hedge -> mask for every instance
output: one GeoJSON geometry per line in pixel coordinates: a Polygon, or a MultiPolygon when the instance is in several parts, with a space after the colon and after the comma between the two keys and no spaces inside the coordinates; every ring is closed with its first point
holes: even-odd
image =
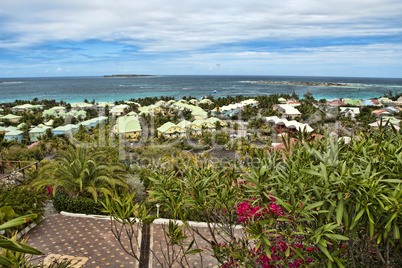
{"type": "Polygon", "coordinates": [[[97,204],[93,199],[82,197],[73,197],[68,194],[63,192],[57,191],[53,199],[53,206],[58,212],[62,211],[74,213],[90,214],[101,215],[106,215],[101,211],[104,209],[101,203],[102,199],[98,200],[97,204]]]}

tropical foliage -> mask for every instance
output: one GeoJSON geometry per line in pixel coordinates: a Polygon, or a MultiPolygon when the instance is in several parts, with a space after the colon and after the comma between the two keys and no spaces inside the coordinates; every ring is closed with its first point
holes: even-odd
{"type": "Polygon", "coordinates": [[[33,186],[39,189],[51,186],[55,189],[63,190],[73,195],[85,197],[92,197],[96,202],[99,194],[103,191],[110,193],[117,187],[126,187],[125,179],[126,172],[120,164],[112,163],[108,163],[103,152],[93,152],[88,149],[82,148],[75,149],[70,147],[65,151],[59,152],[59,157],[45,166],[40,170],[38,179],[33,182],[33,186]]]}
{"type": "Polygon", "coordinates": [[[229,170],[217,170],[210,166],[193,167],[189,166],[181,171],[160,171],[152,180],[150,195],[152,201],[161,204],[161,209],[164,216],[179,218],[185,221],[189,218],[207,222],[210,226],[212,239],[207,241],[217,260],[223,265],[245,267],[298,267],[302,266],[377,267],[401,267],[401,244],[400,228],[402,221],[401,171],[402,167],[402,134],[393,129],[381,128],[378,133],[356,136],[349,145],[327,135],[316,139],[301,135],[294,140],[284,139],[285,148],[280,151],[272,151],[264,155],[255,155],[259,162],[240,182],[238,176],[229,170]],[[237,224],[243,226],[245,233],[238,234],[233,227],[237,224]],[[214,223],[221,223],[219,229],[214,223]]]}

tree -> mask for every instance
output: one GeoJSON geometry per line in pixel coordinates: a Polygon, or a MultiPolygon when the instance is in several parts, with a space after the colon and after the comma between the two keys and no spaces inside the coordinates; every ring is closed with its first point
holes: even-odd
{"type": "Polygon", "coordinates": [[[33,186],[40,189],[51,185],[54,189],[62,189],[75,196],[93,197],[96,203],[99,192],[104,191],[111,194],[117,186],[126,187],[125,179],[127,172],[118,164],[112,164],[106,163],[105,155],[101,152],[93,153],[86,149],[81,147],[76,150],[69,146],[66,151],[59,152],[59,156],[55,161],[48,164],[41,169],[39,173],[38,179],[33,182],[33,186]]]}

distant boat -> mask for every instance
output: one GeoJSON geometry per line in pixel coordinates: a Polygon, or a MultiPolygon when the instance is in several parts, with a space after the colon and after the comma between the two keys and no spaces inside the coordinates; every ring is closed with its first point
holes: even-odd
{"type": "Polygon", "coordinates": [[[217,94],[217,90],[215,90],[214,89],[213,94],[217,94]]]}

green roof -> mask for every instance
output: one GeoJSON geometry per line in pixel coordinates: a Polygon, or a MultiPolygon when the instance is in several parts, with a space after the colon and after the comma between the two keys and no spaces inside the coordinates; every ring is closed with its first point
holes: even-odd
{"type": "Polygon", "coordinates": [[[119,117],[117,121],[117,126],[118,132],[122,133],[135,132],[142,131],[142,129],[140,123],[136,117],[132,116],[122,116],[124,117],[119,117]]]}
{"type": "Polygon", "coordinates": [[[357,105],[362,106],[363,106],[363,104],[362,100],[356,99],[344,99],[343,101],[345,104],[346,105],[359,106],[357,105]]]}
{"type": "Polygon", "coordinates": [[[8,132],[4,135],[7,136],[17,136],[23,134],[23,132],[18,130],[13,130],[8,132]]]}
{"type": "Polygon", "coordinates": [[[164,133],[168,130],[173,127],[176,127],[176,125],[171,122],[167,122],[157,129],[159,131],[163,133],[164,133]]]}
{"type": "Polygon", "coordinates": [[[32,129],[28,132],[31,133],[45,133],[46,131],[46,129],[44,128],[38,127],[36,127],[32,129]]]}
{"type": "Polygon", "coordinates": [[[23,117],[11,114],[8,114],[4,116],[0,118],[0,119],[4,120],[5,119],[10,120],[15,119],[19,119],[23,117]]]}
{"type": "Polygon", "coordinates": [[[47,126],[53,126],[54,120],[53,119],[49,120],[50,121],[43,123],[47,126]]]}

